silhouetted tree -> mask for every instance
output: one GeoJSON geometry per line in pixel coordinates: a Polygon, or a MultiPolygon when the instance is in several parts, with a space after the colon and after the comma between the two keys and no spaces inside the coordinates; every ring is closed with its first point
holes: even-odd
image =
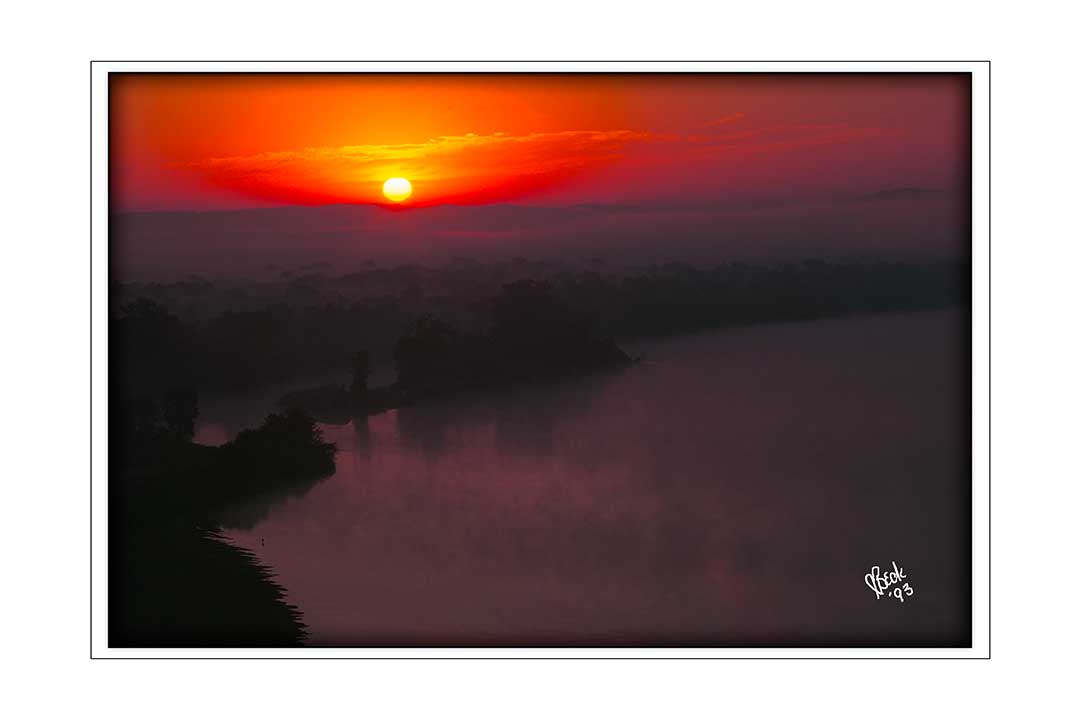
{"type": "Polygon", "coordinates": [[[454,374],[453,346],[457,334],[450,325],[429,315],[425,315],[416,320],[405,332],[397,343],[395,351],[395,363],[399,382],[407,385],[411,384],[436,382],[445,380],[454,374]]]}
{"type": "Polygon", "coordinates": [[[368,381],[370,370],[370,353],[366,350],[361,350],[354,354],[352,358],[352,381],[350,387],[350,392],[355,402],[363,403],[366,400],[368,391],[368,381]]]}
{"type": "Polygon", "coordinates": [[[313,419],[303,411],[293,408],[282,414],[269,414],[259,428],[241,431],[233,441],[222,446],[229,464],[255,481],[255,487],[265,486],[275,478],[286,480],[296,476],[310,475],[333,471],[336,445],[324,441],[322,433],[313,419]]]}
{"type": "Polygon", "coordinates": [[[193,438],[195,427],[195,421],[198,415],[198,404],[197,393],[193,387],[174,387],[166,391],[162,398],[162,412],[165,423],[165,429],[172,435],[185,439],[193,438]]]}
{"type": "Polygon", "coordinates": [[[160,415],[156,401],[150,395],[138,395],[131,402],[131,418],[133,422],[133,431],[136,438],[145,439],[157,434],[160,415]]]}
{"type": "Polygon", "coordinates": [[[523,280],[504,285],[501,292],[494,300],[492,312],[493,325],[492,336],[501,363],[509,374],[533,376],[560,373],[574,367],[596,364],[590,361],[592,336],[581,314],[573,311],[556,293],[550,283],[531,280],[523,280]]]}

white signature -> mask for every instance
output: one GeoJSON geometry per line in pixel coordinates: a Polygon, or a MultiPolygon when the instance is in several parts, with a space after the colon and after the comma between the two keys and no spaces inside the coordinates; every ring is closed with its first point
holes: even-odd
{"type": "Polygon", "coordinates": [[[880,566],[875,565],[864,577],[865,584],[874,592],[877,600],[886,595],[904,602],[906,597],[914,595],[914,589],[908,582],[904,582],[907,577],[903,568],[893,561],[891,570],[886,570],[883,574],[880,566]]]}

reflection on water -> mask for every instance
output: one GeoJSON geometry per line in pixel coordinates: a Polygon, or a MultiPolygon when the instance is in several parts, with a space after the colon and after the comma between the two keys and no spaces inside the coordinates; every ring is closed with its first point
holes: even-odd
{"type": "Polygon", "coordinates": [[[309,627],[313,645],[524,644],[538,645],[955,644],[967,642],[969,627],[967,422],[962,318],[953,311],[748,328],[680,337],[636,347],[648,360],[622,371],[386,413],[355,424],[323,428],[339,448],[336,474],[300,491],[238,509],[229,534],[273,568],[309,627]],[[876,598],[862,582],[865,572],[894,560],[904,566],[916,594],[906,602],[876,598]]]}

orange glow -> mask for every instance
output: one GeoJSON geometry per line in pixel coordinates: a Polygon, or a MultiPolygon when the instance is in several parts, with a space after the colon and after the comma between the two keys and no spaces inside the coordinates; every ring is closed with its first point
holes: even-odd
{"type": "Polygon", "coordinates": [[[618,93],[595,94],[591,85],[555,76],[535,76],[524,82],[495,81],[487,76],[279,75],[130,75],[113,77],[111,88],[114,156],[117,161],[116,191],[146,198],[140,205],[153,204],[152,194],[209,195],[215,187],[219,194],[281,204],[385,203],[380,187],[387,177],[402,176],[424,184],[424,203],[493,201],[512,198],[559,182],[577,171],[603,163],[632,135],[619,128],[626,111],[618,93]]]}
{"type": "Polygon", "coordinates": [[[407,178],[421,189],[403,207],[549,200],[562,203],[697,201],[899,186],[939,186],[953,181],[956,167],[951,157],[964,126],[955,120],[966,99],[959,76],[610,75],[194,74],[113,74],[110,80],[111,198],[115,208],[129,210],[234,208],[282,204],[389,203],[382,187],[387,178],[407,178]]]}

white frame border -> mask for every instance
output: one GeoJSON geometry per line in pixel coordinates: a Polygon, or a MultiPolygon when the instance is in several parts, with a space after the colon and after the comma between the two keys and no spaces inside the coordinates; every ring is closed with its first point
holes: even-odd
{"type": "Polygon", "coordinates": [[[599,658],[758,659],[929,658],[988,659],[990,655],[990,358],[990,61],[863,61],[585,62],[356,62],[286,61],[252,62],[92,61],[91,66],[91,422],[91,658],[343,658],[590,659],[599,658]],[[110,72],[589,72],[795,72],[960,72],[972,75],[972,429],[972,625],[972,648],[675,648],[464,648],[116,649],[107,647],[107,439],[108,185],[108,76],[110,72]]]}

